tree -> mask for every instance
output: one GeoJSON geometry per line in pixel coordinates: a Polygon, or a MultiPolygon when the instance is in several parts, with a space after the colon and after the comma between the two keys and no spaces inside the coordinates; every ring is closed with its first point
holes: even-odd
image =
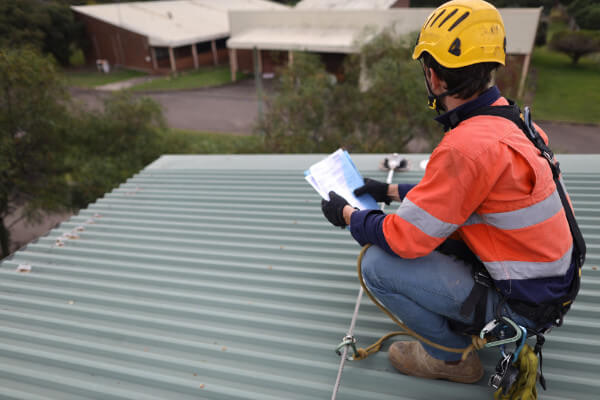
{"type": "Polygon", "coordinates": [[[574,18],[578,26],[583,29],[587,29],[596,30],[600,29],[600,1],[596,0],[573,0],[569,5],[567,9],[569,14],[574,18]]]}
{"type": "Polygon", "coordinates": [[[564,30],[555,33],[550,42],[550,47],[554,50],[562,52],[568,55],[572,60],[575,65],[582,56],[600,51],[600,34],[595,31],[584,31],[586,30],[575,31],[564,30]]]}
{"type": "Polygon", "coordinates": [[[343,68],[343,80],[337,82],[335,76],[328,73],[317,55],[295,53],[293,64],[282,70],[278,91],[274,98],[270,99],[267,112],[256,128],[265,134],[266,149],[279,152],[329,152],[341,145],[353,151],[374,152],[404,151],[411,140],[421,138],[430,143],[438,130],[432,127],[430,110],[426,107],[426,92],[420,65],[410,59],[411,46],[414,41],[396,37],[391,32],[385,32],[362,47],[361,53],[347,58],[343,68]]]}
{"type": "Polygon", "coordinates": [[[68,160],[70,195],[72,208],[82,208],[113,188],[162,154],[165,123],[160,105],[150,98],[136,98],[125,92],[117,92],[105,99],[102,109],[98,111],[79,110],[74,113],[73,122],[75,129],[70,136],[70,148],[68,160]]]}
{"type": "Polygon", "coordinates": [[[65,85],[51,56],[42,56],[36,49],[0,49],[0,259],[9,253],[10,227],[5,224],[6,217],[14,213],[17,208],[22,209],[22,217],[32,222],[46,213],[80,208],[102,195],[159,156],[163,147],[165,125],[160,106],[149,98],[135,98],[125,93],[118,93],[106,99],[102,111],[90,111],[76,108],[71,102],[65,85]]]}
{"type": "Polygon", "coordinates": [[[68,115],[66,105],[68,97],[64,84],[57,74],[55,64],[51,57],[40,56],[36,50],[26,48],[17,50],[13,49],[0,49],[0,227],[0,247],[2,256],[8,255],[10,238],[9,229],[5,224],[5,218],[19,205],[24,205],[24,217],[30,220],[40,216],[40,210],[53,211],[64,209],[64,199],[68,197],[66,181],[65,158],[66,144],[64,140],[68,133],[68,115]]]}
{"type": "Polygon", "coordinates": [[[74,48],[83,44],[84,39],[83,26],[75,20],[69,5],[61,1],[13,0],[0,2],[0,47],[9,47],[32,46],[48,54],[52,54],[61,65],[68,65],[70,56],[74,48]]]}

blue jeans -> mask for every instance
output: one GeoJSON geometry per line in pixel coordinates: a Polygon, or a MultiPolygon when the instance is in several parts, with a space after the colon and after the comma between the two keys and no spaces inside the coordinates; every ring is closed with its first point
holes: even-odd
{"type": "MultiPolygon", "coordinates": [[[[461,261],[435,251],[426,256],[414,259],[405,259],[390,254],[373,245],[367,250],[362,261],[362,275],[367,288],[385,307],[412,329],[427,339],[448,347],[463,348],[471,344],[471,337],[453,332],[449,326],[449,319],[468,324],[473,322],[474,316],[462,317],[460,313],[461,305],[469,294],[474,284],[470,267],[461,261]]],[[[495,318],[495,310],[501,299],[497,291],[490,287],[488,291],[485,320],[490,321],[495,318]]],[[[460,359],[460,354],[443,351],[423,344],[426,351],[434,358],[447,361],[454,361],[460,359]]],[[[507,304],[502,314],[528,329],[535,328],[532,322],[511,311],[507,304]]]]}

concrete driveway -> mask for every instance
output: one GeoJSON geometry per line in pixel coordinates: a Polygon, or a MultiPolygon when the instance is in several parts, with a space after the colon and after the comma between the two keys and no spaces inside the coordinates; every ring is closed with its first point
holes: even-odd
{"type": "Polygon", "coordinates": [[[600,125],[573,124],[556,122],[540,121],[538,123],[541,128],[545,130],[549,137],[550,146],[556,153],[583,154],[600,154],[600,125]]]}
{"type": "MultiPolygon", "coordinates": [[[[245,134],[251,134],[258,112],[258,105],[254,80],[244,80],[236,83],[218,87],[190,90],[143,92],[133,92],[137,95],[150,97],[162,105],[165,117],[170,127],[181,129],[202,131],[245,134]]],[[[89,107],[95,108],[100,107],[102,98],[107,96],[109,92],[87,89],[71,89],[73,98],[89,107]]],[[[268,91],[269,82],[265,82],[268,91]]]]}

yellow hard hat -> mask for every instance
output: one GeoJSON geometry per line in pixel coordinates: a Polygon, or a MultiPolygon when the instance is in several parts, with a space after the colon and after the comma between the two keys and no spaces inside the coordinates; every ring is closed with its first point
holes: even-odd
{"type": "Polygon", "coordinates": [[[505,65],[506,38],[504,25],[500,14],[494,6],[482,0],[454,0],[446,3],[437,8],[426,20],[420,32],[413,54],[413,59],[419,59],[423,52],[427,52],[441,65],[448,68],[458,68],[482,62],[495,62],[505,65]]]}

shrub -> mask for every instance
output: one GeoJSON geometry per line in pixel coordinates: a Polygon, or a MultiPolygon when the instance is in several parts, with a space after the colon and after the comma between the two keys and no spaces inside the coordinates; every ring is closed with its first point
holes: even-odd
{"type": "Polygon", "coordinates": [[[265,143],[267,150],[279,152],[329,152],[342,145],[352,151],[373,152],[406,151],[407,144],[414,139],[420,139],[431,144],[438,129],[433,128],[431,111],[426,107],[427,96],[420,66],[410,58],[413,40],[400,39],[389,32],[385,32],[361,48],[361,54],[347,57],[343,67],[343,81],[337,83],[334,76],[328,73],[317,55],[299,53],[294,55],[294,64],[282,70],[278,92],[270,101],[265,116],[260,120],[257,129],[265,134],[265,143]]]}
{"type": "Polygon", "coordinates": [[[572,60],[575,65],[582,56],[600,51],[600,36],[598,32],[581,30],[579,31],[572,31],[564,30],[555,33],[550,42],[550,47],[554,50],[567,54],[572,60]]]}

